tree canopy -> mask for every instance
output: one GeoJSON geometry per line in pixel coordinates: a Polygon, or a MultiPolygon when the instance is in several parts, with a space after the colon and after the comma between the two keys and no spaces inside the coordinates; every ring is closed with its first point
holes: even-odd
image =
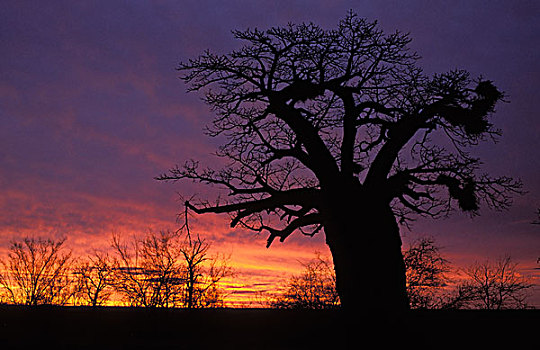
{"type": "Polygon", "coordinates": [[[232,32],[244,45],[226,55],[207,51],[196,58],[180,64],[178,70],[191,91],[200,91],[216,116],[207,129],[208,135],[225,139],[216,154],[229,162],[223,169],[204,168],[194,159],[156,178],[160,180],[188,179],[228,189],[228,197],[213,201],[202,199],[185,203],[197,213],[231,213],[231,226],[241,225],[256,231],[269,231],[268,246],[277,238],[283,241],[295,230],[311,236],[324,228],[325,211],[320,208],[328,198],[323,192],[340,190],[339,183],[355,186],[367,197],[373,194],[391,204],[394,215],[404,224],[418,215],[437,217],[447,215],[454,207],[476,215],[482,202],[495,210],[510,206],[512,194],[521,192],[521,181],[505,176],[493,177],[480,171],[481,160],[470,154],[471,147],[484,140],[495,140],[502,134],[489,120],[497,102],[503,101],[505,95],[489,80],[472,76],[461,69],[428,77],[419,66],[419,56],[409,49],[410,36],[400,32],[384,34],[375,22],[370,22],[350,12],[335,29],[326,30],[312,23],[270,28],[266,30],[252,29],[232,32]]]}

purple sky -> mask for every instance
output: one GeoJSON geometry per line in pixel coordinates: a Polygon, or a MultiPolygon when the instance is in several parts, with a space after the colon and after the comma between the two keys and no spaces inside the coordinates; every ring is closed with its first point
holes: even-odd
{"type": "MultiPolygon", "coordinates": [[[[540,125],[537,108],[540,97],[540,3],[536,1],[134,1],[3,1],[0,8],[0,247],[6,247],[9,240],[31,234],[66,236],[74,248],[105,244],[112,231],[132,232],[173,227],[178,210],[177,191],[189,195],[206,191],[189,183],[173,184],[156,183],[152,178],[189,158],[208,159],[216,143],[203,135],[202,128],[213,116],[195,94],[187,95],[175,69],[179,61],[194,57],[207,48],[224,53],[237,45],[229,31],[234,29],[259,28],[311,21],[328,28],[334,27],[349,9],[370,20],[377,20],[387,32],[399,30],[410,33],[413,41],[411,45],[423,58],[420,63],[428,74],[462,68],[491,80],[508,94],[510,103],[499,105],[493,121],[504,133],[500,142],[477,147],[488,172],[522,178],[528,194],[515,199],[512,209],[504,212],[480,211],[483,215],[473,220],[458,214],[442,221],[420,220],[402,235],[406,243],[421,235],[432,235],[452,261],[458,264],[509,254],[530,273],[538,273],[536,260],[540,255],[540,226],[531,224],[540,205],[540,125]]],[[[289,249],[287,256],[304,248],[305,256],[323,243],[322,236],[309,242],[303,237],[291,237],[288,248],[277,247],[274,253],[264,249],[265,238],[229,229],[224,220],[212,218],[196,221],[200,228],[218,242],[238,242],[237,255],[266,254],[259,259],[276,259],[281,249],[289,249]],[[247,240],[262,250],[248,250],[247,240]]],[[[536,306],[540,306],[537,288],[536,306]]]]}

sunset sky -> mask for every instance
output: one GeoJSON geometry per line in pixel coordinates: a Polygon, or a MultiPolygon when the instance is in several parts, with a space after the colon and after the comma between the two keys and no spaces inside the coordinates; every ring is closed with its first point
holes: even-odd
{"type": "MultiPolygon", "coordinates": [[[[230,30],[276,26],[310,21],[332,29],[349,9],[370,20],[377,20],[386,32],[409,32],[413,40],[410,46],[422,56],[421,65],[428,74],[462,68],[491,80],[507,94],[509,103],[499,105],[492,121],[504,131],[499,143],[486,143],[476,149],[488,173],[521,178],[528,193],[515,199],[509,211],[493,212],[484,207],[475,219],[457,213],[442,222],[419,218],[409,229],[402,227],[404,245],[425,235],[432,236],[450,261],[459,266],[507,254],[522,267],[524,273],[540,276],[540,225],[531,225],[540,206],[540,118],[537,105],[540,100],[540,3],[536,1],[329,1],[204,1],[112,1],[13,1],[1,1],[0,12],[0,248],[3,252],[12,240],[27,236],[67,237],[67,246],[81,254],[107,246],[113,231],[127,237],[145,232],[177,228],[176,215],[181,209],[178,195],[204,194],[209,189],[189,183],[159,183],[152,178],[193,157],[209,165],[217,142],[203,135],[203,127],[213,116],[196,94],[188,94],[175,69],[180,61],[195,57],[206,49],[226,53],[237,45],[230,30]]],[[[271,289],[277,283],[302,268],[300,262],[313,258],[315,250],[328,253],[322,234],[311,239],[296,234],[266,250],[266,236],[228,227],[227,216],[193,217],[192,228],[213,243],[213,250],[230,253],[239,283],[248,291],[271,289]]],[[[533,301],[540,308],[540,289],[537,285],[533,301]]]]}

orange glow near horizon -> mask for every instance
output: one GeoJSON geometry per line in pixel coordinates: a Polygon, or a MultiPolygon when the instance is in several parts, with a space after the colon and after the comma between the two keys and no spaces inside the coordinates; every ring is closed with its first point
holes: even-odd
{"type": "MultiPolygon", "coordinates": [[[[276,293],[286,280],[294,274],[300,273],[303,268],[302,264],[314,258],[316,251],[329,256],[328,247],[318,239],[310,239],[306,237],[292,238],[284,243],[276,242],[270,248],[266,248],[266,234],[256,235],[248,231],[232,230],[223,216],[199,216],[190,223],[191,230],[197,233],[210,244],[209,256],[220,254],[229,257],[228,263],[234,272],[234,276],[223,279],[220,284],[225,291],[225,307],[262,307],[261,301],[276,293]]],[[[3,241],[0,247],[0,257],[4,258],[8,252],[10,241],[19,241],[26,237],[47,238],[58,239],[62,237],[67,238],[63,247],[76,258],[83,258],[90,255],[96,250],[106,252],[112,252],[110,245],[113,233],[118,234],[122,240],[129,240],[134,237],[143,237],[148,231],[173,230],[177,224],[167,225],[166,220],[154,220],[153,225],[146,225],[151,221],[143,216],[136,220],[136,216],[120,215],[111,211],[110,213],[97,213],[98,217],[120,217],[118,222],[128,223],[122,226],[106,222],[101,223],[102,233],[94,229],[88,234],[82,228],[73,226],[73,231],[67,232],[62,228],[47,227],[47,223],[37,219],[34,226],[30,223],[19,222],[19,227],[0,227],[0,236],[3,241]]],[[[115,295],[107,305],[124,305],[119,297],[115,295]]],[[[139,208],[138,213],[156,213],[158,209],[146,210],[139,208]]],[[[111,210],[114,204],[102,207],[104,211],[111,210]]],[[[125,202],[123,207],[138,208],[125,202]]],[[[100,204],[106,204],[103,200],[100,204]]],[[[32,220],[30,214],[28,220],[32,220]]]]}
{"type": "MultiPolygon", "coordinates": [[[[332,260],[328,247],[324,243],[322,233],[314,238],[304,237],[300,234],[293,235],[283,243],[276,242],[269,248],[265,247],[266,235],[230,228],[226,216],[214,215],[193,216],[190,222],[190,228],[211,244],[209,255],[220,254],[230,257],[229,264],[235,274],[220,281],[225,291],[225,307],[262,307],[265,302],[280,290],[289,278],[293,275],[301,273],[303,265],[315,257],[315,251],[332,260]]],[[[63,223],[52,228],[46,218],[32,216],[31,210],[43,211],[37,202],[26,214],[28,221],[18,221],[17,225],[0,227],[0,236],[2,240],[0,247],[0,257],[5,257],[11,240],[19,240],[25,237],[57,238],[66,237],[65,248],[72,251],[74,257],[83,257],[92,254],[94,250],[110,251],[112,233],[119,234],[123,240],[129,240],[134,236],[141,237],[149,231],[172,230],[179,224],[155,214],[165,210],[142,204],[116,201],[111,202],[88,195],[87,202],[97,218],[111,220],[101,222],[99,228],[86,231],[81,224],[87,222],[96,223],[95,219],[89,218],[63,223]]],[[[473,261],[478,257],[452,252],[448,253],[443,249],[440,253],[456,267],[463,267],[463,263],[473,261]]],[[[520,266],[526,271],[533,271],[533,276],[538,282],[539,270],[532,264],[520,266]]],[[[71,208],[71,217],[75,218],[79,217],[80,204],[76,203],[71,208]]],[[[69,217],[70,212],[62,214],[67,206],[60,205],[55,209],[60,217],[69,217]]],[[[107,305],[121,306],[125,304],[116,295],[107,305]]],[[[407,248],[406,241],[403,249],[407,248]]]]}

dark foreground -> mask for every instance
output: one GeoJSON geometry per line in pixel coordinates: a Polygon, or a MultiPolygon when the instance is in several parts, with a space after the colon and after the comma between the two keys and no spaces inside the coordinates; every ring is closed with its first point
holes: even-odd
{"type": "Polygon", "coordinates": [[[455,346],[484,349],[491,345],[515,348],[519,346],[537,346],[540,333],[540,310],[514,311],[412,311],[399,317],[354,315],[354,319],[346,317],[339,311],[305,311],[250,309],[186,310],[128,308],[38,307],[0,306],[0,349],[27,349],[36,348],[59,349],[381,349],[386,344],[396,348],[416,349],[421,348],[449,348],[455,346]]]}

